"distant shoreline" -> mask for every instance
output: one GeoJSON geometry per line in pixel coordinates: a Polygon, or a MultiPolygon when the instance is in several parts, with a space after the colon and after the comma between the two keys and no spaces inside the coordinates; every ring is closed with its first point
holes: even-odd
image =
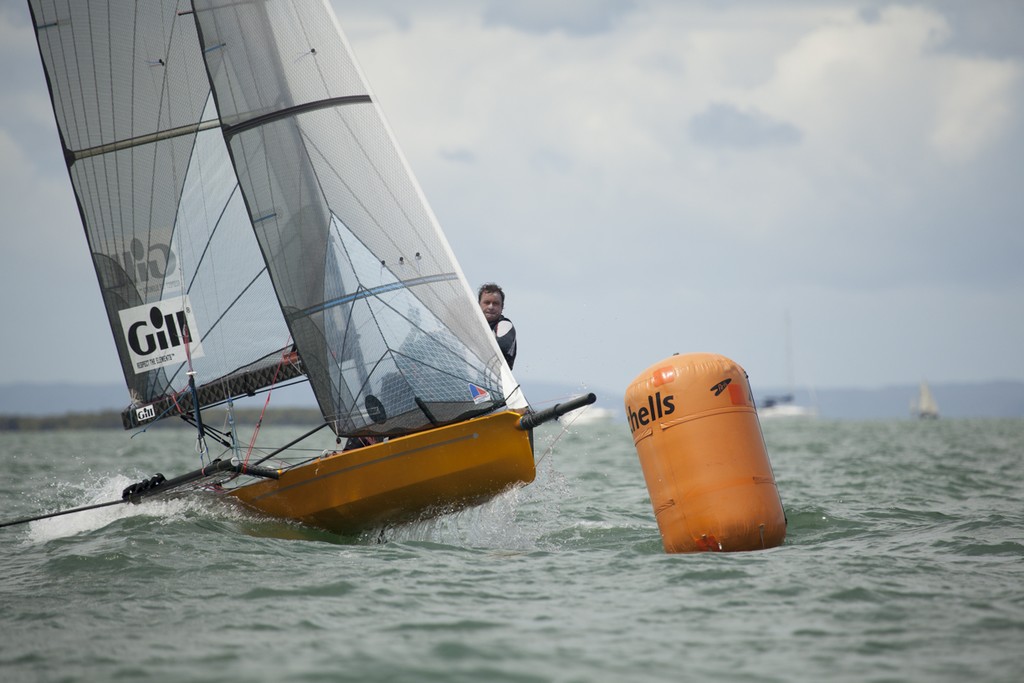
{"type": "MultiPolygon", "coordinates": [[[[92,412],[71,412],[59,415],[0,415],[0,432],[10,432],[21,431],[30,432],[84,429],[108,429],[124,431],[120,410],[104,410],[92,412]]],[[[266,412],[265,423],[276,426],[314,425],[323,422],[323,417],[317,408],[269,408],[266,412]]],[[[259,420],[261,409],[240,409],[235,411],[236,423],[240,425],[254,425],[259,420]]],[[[193,428],[182,420],[166,419],[147,426],[146,429],[157,428],[193,428]]]]}
{"type": "MultiPolygon", "coordinates": [[[[0,384],[0,431],[25,430],[51,430],[65,428],[121,428],[120,411],[129,401],[123,385],[21,384],[0,384]]],[[[798,388],[792,391],[752,385],[755,399],[793,393],[793,404],[815,409],[820,418],[846,420],[911,419],[911,402],[918,396],[919,386],[907,384],[867,389],[848,389],[836,388],[812,390],[798,388]]],[[[938,403],[940,418],[1024,418],[1024,381],[1008,380],[973,383],[931,383],[932,392],[938,403]]],[[[318,424],[323,420],[307,384],[278,388],[268,408],[274,416],[271,424],[318,424]]],[[[524,384],[525,394],[543,408],[544,402],[579,394],[582,389],[577,385],[533,382],[524,384]]],[[[590,387],[598,396],[597,406],[621,411],[621,392],[590,387]]],[[[268,402],[262,395],[253,400],[241,399],[235,403],[236,415],[254,415],[268,402]]],[[[164,420],[161,424],[185,424],[178,420],[164,420]]]]}

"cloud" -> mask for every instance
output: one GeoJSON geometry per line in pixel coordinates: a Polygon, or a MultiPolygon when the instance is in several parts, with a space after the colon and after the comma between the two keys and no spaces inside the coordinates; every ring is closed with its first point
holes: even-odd
{"type": "Polygon", "coordinates": [[[556,31],[579,35],[589,35],[610,31],[622,16],[633,10],[636,4],[633,0],[520,0],[511,3],[505,0],[490,0],[483,11],[484,26],[508,26],[524,32],[541,34],[556,31]]]}
{"type": "MultiPolygon", "coordinates": [[[[760,384],[782,382],[782,311],[791,309],[800,364],[823,387],[917,380],[921,374],[942,378],[919,365],[924,355],[950,379],[1024,377],[1024,359],[1016,352],[1024,341],[1024,271],[1017,262],[1024,251],[1024,198],[1017,187],[1024,172],[1024,59],[1009,38],[1024,32],[1017,5],[993,0],[962,10],[952,0],[905,5],[865,0],[685,3],[656,0],[583,3],[508,3],[444,0],[422,3],[334,0],[343,26],[398,139],[472,284],[495,279],[508,289],[522,337],[521,379],[585,379],[596,387],[621,385],[646,364],[675,351],[708,350],[734,356],[760,384]]],[[[0,55],[9,66],[1,90],[3,204],[12,224],[32,225],[48,243],[33,254],[31,234],[4,231],[3,271],[41,293],[57,275],[44,275],[36,263],[61,263],[84,273],[89,265],[27,18],[6,26],[1,19],[0,55]]],[[[98,294],[83,284],[54,302],[32,297],[46,310],[99,308],[98,294]]],[[[5,309],[5,319],[27,321],[31,314],[5,309]]],[[[85,344],[89,324],[84,318],[74,327],[85,344]]],[[[92,334],[108,349],[109,329],[92,334]]],[[[59,333],[44,320],[32,326],[59,333]]]]}
{"type": "Polygon", "coordinates": [[[475,153],[471,150],[466,148],[446,148],[439,151],[440,156],[446,160],[458,163],[469,164],[475,163],[477,158],[475,153]]]}
{"type": "Polygon", "coordinates": [[[951,28],[950,33],[938,47],[942,50],[968,56],[999,59],[1024,58],[1024,43],[1021,39],[1020,31],[1024,21],[1024,4],[1016,0],[989,0],[967,3],[957,0],[933,0],[932,6],[946,18],[951,28]]]}
{"type": "Polygon", "coordinates": [[[1016,93],[1020,89],[1021,64],[988,58],[960,55],[938,50],[949,42],[952,31],[947,18],[925,7],[893,7],[882,10],[874,20],[865,23],[858,13],[837,17],[807,33],[776,59],[776,73],[767,85],[747,93],[750,98],[798,125],[814,152],[839,158],[844,147],[851,163],[882,167],[884,157],[890,167],[906,172],[905,162],[923,160],[932,155],[938,161],[960,161],[975,158],[1004,136],[1020,106],[1016,93]]]}
{"type": "Polygon", "coordinates": [[[742,111],[733,105],[722,103],[713,103],[705,111],[690,119],[689,130],[692,138],[699,144],[724,147],[747,148],[769,145],[797,145],[801,138],[800,131],[793,125],[773,119],[762,113],[755,110],[742,111]]]}
{"type": "Polygon", "coordinates": [[[1005,131],[1020,116],[1022,103],[1015,93],[1019,91],[1024,72],[1021,65],[980,59],[961,59],[945,66],[942,87],[935,92],[935,118],[928,140],[931,146],[944,161],[956,163],[972,159],[1002,138],[1005,131]]]}

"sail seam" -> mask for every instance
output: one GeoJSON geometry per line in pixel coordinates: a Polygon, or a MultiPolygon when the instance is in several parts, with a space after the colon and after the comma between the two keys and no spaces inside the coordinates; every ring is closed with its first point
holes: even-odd
{"type": "Polygon", "coordinates": [[[368,103],[372,101],[369,95],[352,95],[325,99],[301,104],[258,116],[241,123],[231,125],[225,124],[223,128],[224,136],[228,139],[237,134],[256,127],[284,118],[288,118],[298,114],[339,106],[368,103]]]}

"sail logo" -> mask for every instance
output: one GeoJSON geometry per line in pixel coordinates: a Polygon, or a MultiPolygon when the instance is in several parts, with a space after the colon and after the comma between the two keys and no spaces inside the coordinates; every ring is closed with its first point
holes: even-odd
{"type": "Polygon", "coordinates": [[[490,395],[488,391],[474,384],[469,384],[470,395],[474,403],[478,405],[490,401],[490,395]]]}
{"type": "Polygon", "coordinates": [[[176,264],[176,258],[169,245],[160,243],[152,244],[147,249],[139,239],[133,238],[129,249],[122,253],[122,264],[126,272],[135,282],[145,282],[151,279],[161,281],[175,272],[176,264]]]}
{"type": "Polygon", "coordinates": [[[165,366],[186,363],[190,354],[194,358],[203,356],[198,329],[187,295],[119,311],[124,342],[135,374],[151,371],[165,366]]]}
{"type": "Polygon", "coordinates": [[[136,287],[144,298],[166,290],[165,284],[169,277],[176,272],[177,259],[169,244],[154,243],[147,246],[137,238],[133,238],[129,246],[113,258],[122,267],[125,275],[136,287]]]}
{"type": "Polygon", "coordinates": [[[647,406],[642,406],[635,410],[627,404],[627,413],[632,433],[636,431],[641,427],[649,425],[655,420],[671,414],[675,411],[674,395],[663,396],[659,390],[654,396],[647,395],[647,406]]]}

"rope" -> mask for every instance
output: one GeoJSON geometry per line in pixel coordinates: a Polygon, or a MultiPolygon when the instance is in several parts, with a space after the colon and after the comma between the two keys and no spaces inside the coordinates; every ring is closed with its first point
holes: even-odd
{"type": "Polygon", "coordinates": [[[130,501],[126,499],[121,499],[66,510],[24,518],[9,521],[0,523],[0,528],[31,522],[84,511],[127,503],[130,501]]]}
{"type": "MultiPolygon", "coordinates": [[[[255,426],[242,464],[247,465],[255,446],[256,440],[260,431],[265,414],[269,404],[274,386],[276,385],[277,377],[287,358],[289,358],[290,352],[282,353],[278,364],[275,368],[265,402],[255,426]]],[[[285,348],[289,348],[290,335],[286,341],[285,348]]]]}
{"type": "Polygon", "coordinates": [[[534,466],[539,466],[548,455],[553,451],[554,447],[579,417],[582,412],[581,412],[571,418],[568,422],[563,424],[560,419],[558,423],[562,424],[562,429],[552,442],[551,442],[546,450],[536,462],[534,466]]]}

